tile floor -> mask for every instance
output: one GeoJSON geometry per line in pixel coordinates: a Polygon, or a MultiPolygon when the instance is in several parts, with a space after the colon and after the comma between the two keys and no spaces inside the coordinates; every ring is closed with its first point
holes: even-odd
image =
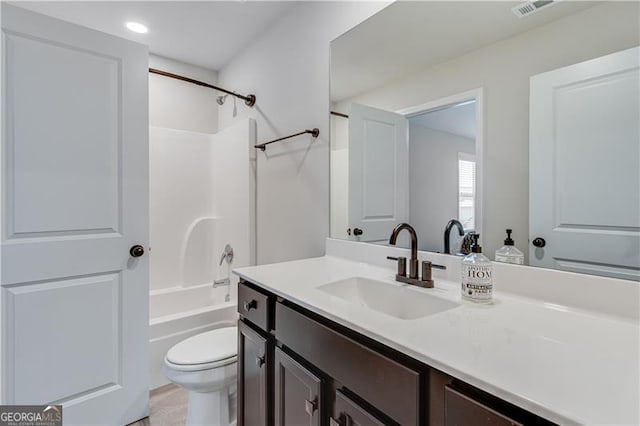
{"type": "Polygon", "coordinates": [[[150,413],[149,417],[128,425],[130,426],[184,426],[186,418],[187,412],[188,392],[178,386],[173,384],[169,384],[156,389],[151,392],[149,405],[150,413]]]}

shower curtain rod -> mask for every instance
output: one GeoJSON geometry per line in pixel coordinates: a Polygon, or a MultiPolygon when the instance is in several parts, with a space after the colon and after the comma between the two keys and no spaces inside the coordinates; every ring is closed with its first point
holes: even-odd
{"type": "Polygon", "coordinates": [[[245,96],[227,90],[204,82],[180,75],[160,70],[153,68],[149,68],[149,73],[152,73],[176,79],[198,85],[213,89],[244,100],[246,105],[250,107],[254,106],[256,102],[256,96],[252,94],[245,96]]]}
{"type": "Polygon", "coordinates": [[[291,135],[283,137],[267,142],[260,144],[254,146],[254,148],[260,149],[263,151],[265,151],[267,145],[284,140],[298,136],[306,134],[311,134],[313,138],[317,138],[318,137],[320,132],[318,128],[313,128],[312,130],[308,130],[308,129],[298,133],[291,135]]]}
{"type": "Polygon", "coordinates": [[[330,114],[333,115],[344,118],[348,118],[350,117],[346,114],[334,111],[330,111],[330,114]]]}

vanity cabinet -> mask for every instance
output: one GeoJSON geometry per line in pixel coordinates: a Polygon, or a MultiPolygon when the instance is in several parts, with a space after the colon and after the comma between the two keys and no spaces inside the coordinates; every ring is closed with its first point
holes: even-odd
{"type": "Polygon", "coordinates": [[[242,279],[239,285],[238,426],[416,426],[437,425],[455,426],[541,424],[552,423],[490,395],[363,335],[270,293],[242,279]]]}
{"type": "Polygon", "coordinates": [[[275,335],[278,342],[332,379],[334,388],[344,387],[377,409],[388,422],[409,426],[421,424],[419,420],[423,411],[419,403],[421,373],[386,356],[364,345],[310,317],[310,313],[300,312],[294,305],[282,300],[275,305],[275,335]]]}

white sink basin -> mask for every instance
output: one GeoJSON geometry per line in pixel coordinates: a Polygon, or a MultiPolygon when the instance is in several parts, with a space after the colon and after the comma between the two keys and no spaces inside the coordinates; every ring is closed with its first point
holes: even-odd
{"type": "Polygon", "coordinates": [[[460,304],[429,295],[420,289],[359,277],[353,277],[316,287],[322,291],[342,299],[378,312],[386,314],[404,320],[410,320],[424,317],[455,308],[460,304]]]}

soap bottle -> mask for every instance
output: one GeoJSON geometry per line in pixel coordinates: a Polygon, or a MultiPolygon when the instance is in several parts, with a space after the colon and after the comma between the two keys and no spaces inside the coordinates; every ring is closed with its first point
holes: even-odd
{"type": "Polygon", "coordinates": [[[511,237],[512,229],[506,229],[507,237],[504,241],[504,246],[495,252],[495,261],[520,265],[524,264],[524,254],[518,249],[514,246],[514,242],[511,237]]]}
{"type": "Polygon", "coordinates": [[[482,249],[478,242],[479,234],[473,234],[473,238],[474,242],[471,248],[471,253],[464,258],[462,262],[462,285],[461,290],[463,299],[479,303],[491,303],[492,299],[492,264],[490,260],[482,254],[482,249]]]}

